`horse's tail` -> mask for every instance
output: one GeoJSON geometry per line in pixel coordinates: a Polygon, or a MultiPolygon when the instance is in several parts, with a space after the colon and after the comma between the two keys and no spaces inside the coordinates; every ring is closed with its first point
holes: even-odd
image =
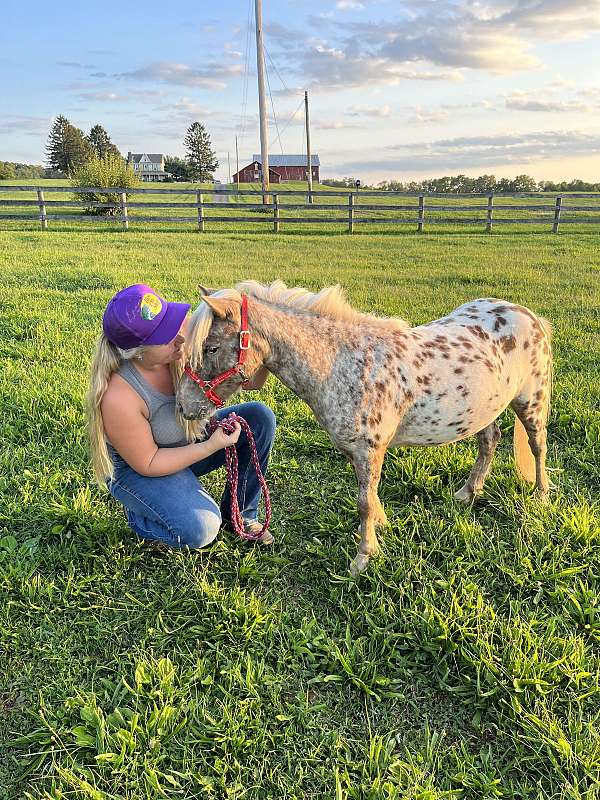
{"type": "MultiPolygon", "coordinates": [[[[515,416],[513,443],[514,456],[517,468],[524,480],[532,483],[536,483],[536,473],[535,458],[531,449],[527,432],[519,417],[515,416]]],[[[549,417],[552,391],[553,369],[553,363],[551,343],[552,325],[546,318],[538,317],[546,335],[549,349],[547,378],[548,382],[547,391],[543,394],[541,415],[545,426],[549,417]]]]}
{"type": "Polygon", "coordinates": [[[524,480],[535,484],[536,476],[535,459],[530,446],[527,432],[519,418],[515,416],[513,440],[513,449],[515,461],[518,471],[524,480]]]}

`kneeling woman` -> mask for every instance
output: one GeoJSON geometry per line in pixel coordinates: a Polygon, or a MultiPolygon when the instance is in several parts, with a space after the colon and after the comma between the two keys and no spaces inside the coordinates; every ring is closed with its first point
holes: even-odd
{"type": "MultiPolygon", "coordinates": [[[[172,365],[182,359],[186,319],[190,304],[167,302],[148,286],[138,283],[119,291],[109,302],[103,315],[103,329],[92,361],[87,401],[87,417],[92,463],[96,477],[125,508],[129,525],[139,537],[160,542],[176,548],[201,548],[215,539],[221,525],[230,526],[230,494],[227,486],[218,506],[197,479],[225,464],[225,447],[237,443],[239,467],[238,500],[247,531],[253,532],[260,528],[257,515],[261,491],[253,467],[246,437],[238,423],[230,435],[218,428],[207,440],[189,443],[176,417],[172,365]]],[[[231,406],[216,413],[219,419],[233,411],[247,420],[254,436],[261,469],[265,475],[275,432],[274,413],[262,403],[249,402],[231,406]]],[[[269,372],[264,369],[247,388],[261,388],[269,372]]],[[[267,532],[257,541],[270,545],[274,538],[267,532]]]]}

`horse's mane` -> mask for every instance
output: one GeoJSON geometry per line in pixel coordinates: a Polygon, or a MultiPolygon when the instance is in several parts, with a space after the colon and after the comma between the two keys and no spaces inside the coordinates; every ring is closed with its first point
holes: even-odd
{"type": "Polygon", "coordinates": [[[398,318],[384,318],[360,312],[350,306],[345,297],[343,288],[338,284],[324,288],[316,293],[300,287],[293,287],[289,288],[280,279],[267,286],[251,280],[238,283],[235,288],[240,293],[245,292],[250,296],[278,306],[282,306],[295,310],[308,312],[340,321],[367,321],[372,324],[388,327],[409,327],[408,323],[398,318]]]}
{"type": "MultiPolygon", "coordinates": [[[[300,287],[288,287],[282,281],[278,280],[268,285],[261,284],[255,281],[250,280],[237,283],[234,289],[223,289],[212,293],[211,297],[219,298],[240,299],[241,293],[273,305],[329,318],[340,321],[367,323],[380,329],[404,329],[409,327],[409,323],[399,318],[386,318],[360,312],[350,306],[345,297],[342,287],[338,284],[324,288],[316,294],[300,287]]],[[[199,365],[202,360],[202,347],[209,333],[213,318],[213,312],[206,303],[201,302],[192,315],[188,330],[188,350],[193,364],[199,365]]]]}

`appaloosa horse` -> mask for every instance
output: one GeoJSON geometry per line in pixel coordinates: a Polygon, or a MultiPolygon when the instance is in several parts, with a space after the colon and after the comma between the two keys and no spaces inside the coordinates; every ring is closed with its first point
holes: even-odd
{"type": "Polygon", "coordinates": [[[497,299],[473,299],[439,320],[415,327],[399,319],[383,318],[357,312],[348,305],[339,286],[327,288],[316,294],[278,282],[266,287],[251,280],[206,296],[192,317],[188,337],[188,362],[177,389],[178,410],[185,419],[207,421],[221,398],[226,400],[263,364],[309,406],[338,449],[353,462],[359,488],[358,502],[361,524],[361,541],[350,572],[358,574],[378,548],[375,527],[387,522],[377,491],[386,448],[397,446],[427,446],[451,443],[477,434],[480,452],[465,484],[454,496],[468,504],[482,489],[501,432],[495,420],[509,404],[515,413],[514,451],[519,471],[526,480],[535,481],[539,494],[545,497],[549,488],[545,469],[547,420],[549,411],[552,365],[550,324],[525,307],[497,299]]]}

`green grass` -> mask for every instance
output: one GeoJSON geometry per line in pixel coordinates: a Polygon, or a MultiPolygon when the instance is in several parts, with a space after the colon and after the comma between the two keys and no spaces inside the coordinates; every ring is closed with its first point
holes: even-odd
{"type": "MultiPolygon", "coordinates": [[[[187,797],[346,800],[480,798],[595,800],[599,797],[600,511],[597,491],[600,454],[599,240],[589,233],[487,235],[433,231],[424,234],[335,236],[225,232],[112,231],[99,229],[0,232],[0,405],[0,752],[0,798],[126,799],[187,797]],[[191,554],[154,553],[138,544],[115,503],[92,484],[85,453],[83,402],[88,362],[104,305],[115,289],[145,280],[170,298],[195,300],[197,283],[226,286],[248,276],[265,281],[277,278],[314,288],[340,281],[357,308],[406,317],[416,324],[438,317],[470,297],[497,296],[524,303],[554,322],[555,394],[549,429],[549,463],[555,488],[550,505],[542,507],[515,474],[511,453],[512,418],[502,416],[503,438],[483,495],[471,509],[457,506],[451,494],[465,479],[476,453],[472,442],[441,448],[393,451],[387,457],[380,492],[391,522],[383,537],[384,552],[355,583],[346,571],[356,546],[356,489],[353,474],[304,405],[273,379],[258,396],[274,408],[280,423],[270,473],[276,545],[265,553],[224,534],[208,551],[191,554]]],[[[224,478],[216,475],[207,484],[217,494],[224,478]]]]}

